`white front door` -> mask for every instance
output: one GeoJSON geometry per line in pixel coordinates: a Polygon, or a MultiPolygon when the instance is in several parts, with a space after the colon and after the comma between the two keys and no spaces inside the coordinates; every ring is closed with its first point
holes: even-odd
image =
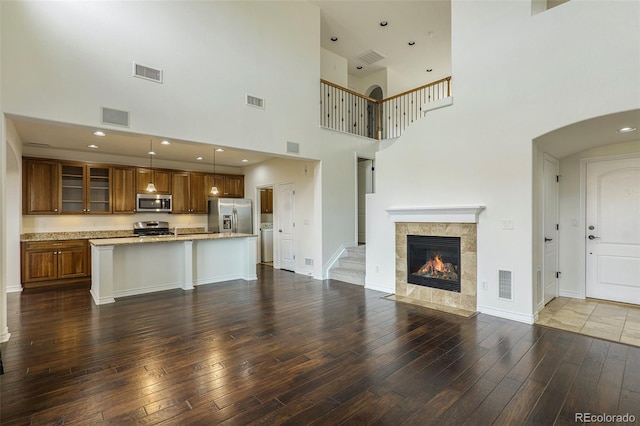
{"type": "Polygon", "coordinates": [[[586,199],[586,297],[640,304],[640,157],[587,163],[586,199]]]}
{"type": "Polygon", "coordinates": [[[559,163],[555,158],[545,155],[543,167],[544,182],[543,189],[543,225],[544,251],[543,262],[544,304],[548,303],[558,295],[558,222],[558,181],[559,163]]]}
{"type": "Polygon", "coordinates": [[[295,195],[295,189],[294,184],[283,184],[278,185],[277,200],[277,210],[276,214],[278,223],[277,230],[277,237],[279,240],[279,268],[288,270],[295,271],[295,248],[294,239],[295,223],[294,219],[295,195]]]}

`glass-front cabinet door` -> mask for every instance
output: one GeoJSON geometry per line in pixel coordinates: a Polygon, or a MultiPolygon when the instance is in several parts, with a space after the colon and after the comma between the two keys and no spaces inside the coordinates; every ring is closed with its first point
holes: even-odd
{"type": "Polygon", "coordinates": [[[111,213],[111,168],[103,166],[84,165],[71,163],[61,163],[60,175],[61,181],[61,213],[72,214],[93,213],[98,214],[103,213],[111,213]]]}

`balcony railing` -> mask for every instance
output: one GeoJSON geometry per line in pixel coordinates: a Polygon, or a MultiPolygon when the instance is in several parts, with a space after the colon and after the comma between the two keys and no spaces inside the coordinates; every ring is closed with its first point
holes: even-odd
{"type": "Polygon", "coordinates": [[[331,129],[376,139],[386,139],[399,137],[408,126],[415,120],[423,116],[422,106],[426,103],[451,96],[450,77],[442,79],[391,97],[381,100],[377,100],[360,94],[327,81],[321,79],[321,126],[331,129]]]}

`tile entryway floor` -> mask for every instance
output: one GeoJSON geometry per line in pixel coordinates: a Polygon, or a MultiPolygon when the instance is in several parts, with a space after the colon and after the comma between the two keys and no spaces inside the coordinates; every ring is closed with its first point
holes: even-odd
{"type": "Polygon", "coordinates": [[[590,299],[585,300],[562,297],[558,297],[547,304],[539,314],[537,324],[575,332],[586,335],[624,343],[640,347],[640,306],[590,299]]]}

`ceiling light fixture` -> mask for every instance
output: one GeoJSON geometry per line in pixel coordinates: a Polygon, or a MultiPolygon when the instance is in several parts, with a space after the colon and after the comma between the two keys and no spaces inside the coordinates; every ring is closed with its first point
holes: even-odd
{"type": "Polygon", "coordinates": [[[146,192],[153,193],[157,192],[157,190],[153,182],[153,172],[152,161],[153,155],[155,155],[152,148],[152,141],[150,138],[149,162],[150,160],[150,181],[147,186],[146,188],[146,192]]]}
{"type": "Polygon", "coordinates": [[[224,152],[224,149],[220,148],[215,149],[216,152],[224,152]]]}
{"type": "Polygon", "coordinates": [[[381,21],[379,25],[382,27],[386,27],[388,24],[388,22],[386,21],[381,21]]]}
{"type": "Polygon", "coordinates": [[[89,146],[88,144],[88,148],[97,149],[98,147],[98,146],[94,144],[90,144],[89,146]]]}
{"type": "Polygon", "coordinates": [[[170,142],[166,140],[163,140],[161,143],[161,145],[170,145],[170,142]]]}
{"type": "Polygon", "coordinates": [[[196,156],[196,160],[200,160],[198,161],[203,160],[203,157],[202,156],[198,156],[197,158],[196,156]]]}
{"type": "Polygon", "coordinates": [[[409,41],[408,44],[409,46],[413,46],[417,43],[414,41],[409,41]]]}
{"type": "Polygon", "coordinates": [[[246,163],[250,160],[246,159],[243,159],[241,161],[244,163],[246,163]]]}
{"type": "Polygon", "coordinates": [[[330,40],[334,42],[338,41],[338,37],[333,36],[330,40]]]}
{"type": "Polygon", "coordinates": [[[359,70],[364,69],[362,68],[364,67],[360,66],[355,67],[359,70]]]}
{"type": "Polygon", "coordinates": [[[434,70],[430,68],[425,71],[427,72],[431,72],[434,70]]]}
{"type": "Polygon", "coordinates": [[[213,171],[212,186],[210,192],[211,195],[215,196],[219,193],[218,189],[215,184],[215,179],[216,159],[216,153],[218,150],[214,148],[213,163],[213,171]]]}
{"type": "Polygon", "coordinates": [[[618,133],[627,133],[632,132],[638,129],[634,127],[624,127],[617,130],[615,131],[618,133]]]}
{"type": "Polygon", "coordinates": [[[106,136],[106,133],[105,133],[101,131],[95,131],[92,133],[96,136],[102,137],[106,136]]]}

